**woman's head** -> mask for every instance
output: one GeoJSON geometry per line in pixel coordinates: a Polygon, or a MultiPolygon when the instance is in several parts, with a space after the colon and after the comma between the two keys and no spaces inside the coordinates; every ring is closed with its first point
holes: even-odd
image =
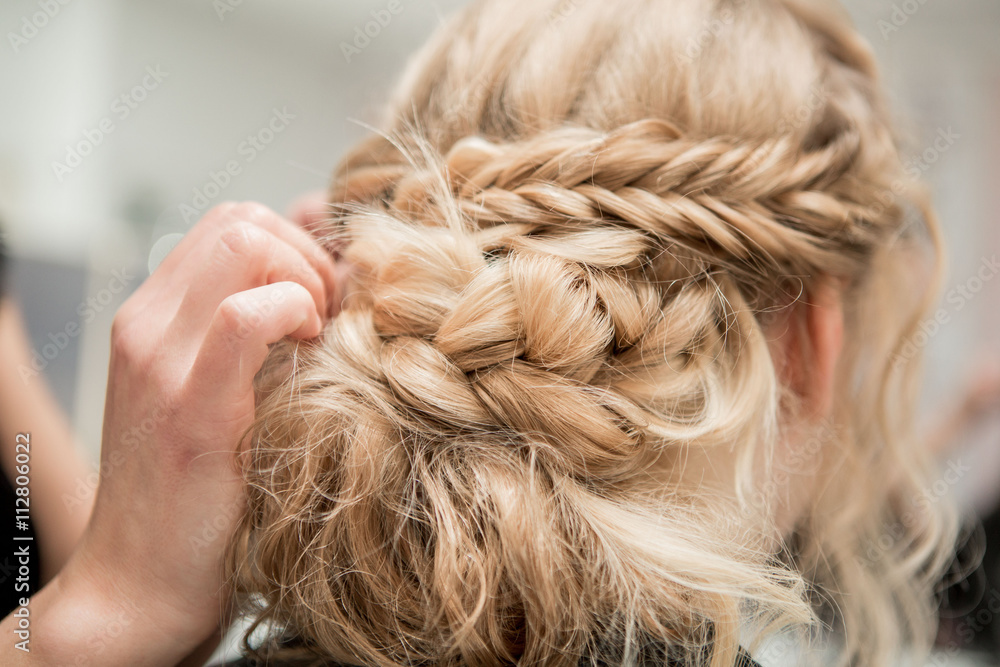
{"type": "Polygon", "coordinates": [[[229,566],[238,590],[251,596],[291,652],[364,664],[575,664],[583,658],[633,664],[642,656],[729,665],[745,634],[828,621],[855,664],[881,664],[906,640],[920,646],[930,637],[932,580],[946,554],[951,525],[941,506],[915,503],[927,466],[907,427],[913,362],[898,351],[927,301],[924,279],[937,238],[933,218],[904,172],[869,52],[837,10],[793,0],[560,0],[477,1],[446,25],[408,71],[382,133],[350,152],[333,179],[329,233],[354,269],[343,310],[318,344],[279,351],[261,398],[247,469],[250,503],[233,546],[229,566]]]}

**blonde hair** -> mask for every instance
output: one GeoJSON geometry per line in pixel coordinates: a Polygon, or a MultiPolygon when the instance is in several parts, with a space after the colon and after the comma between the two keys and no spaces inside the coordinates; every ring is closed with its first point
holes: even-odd
{"type": "Polygon", "coordinates": [[[937,227],[931,209],[906,174],[869,50],[837,8],[789,0],[486,0],[474,3],[447,24],[412,66],[391,109],[386,129],[350,153],[334,177],[329,235],[354,269],[343,311],[318,342],[276,350],[261,393],[246,470],[249,500],[227,560],[233,586],[270,632],[257,654],[388,666],[615,663],[732,665],[748,626],[760,636],[827,625],[840,664],[885,665],[908,646],[923,652],[934,631],[933,586],[951,551],[956,523],[947,503],[916,503],[932,468],[911,433],[915,362],[897,353],[933,297],[919,277],[937,258],[937,227]],[[809,298],[827,277],[844,283],[846,346],[838,374],[834,412],[809,440],[793,444],[793,463],[819,466],[815,492],[792,534],[775,548],[773,510],[785,490],[773,461],[798,412],[767,342],[768,321],[809,298]],[[701,456],[735,465],[731,489],[709,481],[692,461],[701,456]]]}

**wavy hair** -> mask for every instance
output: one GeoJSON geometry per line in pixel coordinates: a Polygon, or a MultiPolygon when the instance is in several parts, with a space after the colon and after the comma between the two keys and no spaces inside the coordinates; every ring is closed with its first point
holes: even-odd
{"type": "Polygon", "coordinates": [[[354,268],[343,309],[318,342],[277,348],[262,379],[256,423],[245,463],[249,501],[227,558],[230,581],[267,636],[249,648],[262,657],[384,666],[642,664],[733,665],[741,644],[789,630],[809,635],[824,627],[837,664],[884,665],[907,649],[925,651],[935,628],[934,586],[953,549],[956,520],[947,502],[917,503],[933,472],[928,456],[911,432],[917,360],[898,353],[931,301],[938,250],[937,222],[921,190],[906,174],[870,52],[837,7],[787,0],[480,0],[448,22],[408,70],[383,129],[346,156],[333,181],[328,239],[354,268]],[[815,424],[798,409],[769,342],[771,322],[809,300],[824,279],[843,286],[845,339],[832,414],[815,424]],[[809,500],[783,535],[774,516],[793,479],[808,478],[809,500]]]}

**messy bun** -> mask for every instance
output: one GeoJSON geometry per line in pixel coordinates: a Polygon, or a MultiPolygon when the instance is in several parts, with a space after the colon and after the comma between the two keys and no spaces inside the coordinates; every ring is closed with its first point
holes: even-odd
{"type": "Polygon", "coordinates": [[[907,379],[899,364],[869,368],[853,390],[872,403],[863,409],[848,400],[846,379],[827,440],[838,443],[822,454],[832,494],[852,483],[856,500],[818,497],[784,552],[777,549],[768,465],[790,409],[765,337],[768,314],[808,297],[816,279],[834,275],[848,284],[848,329],[865,364],[897,347],[921,304],[905,302],[879,319],[881,336],[869,336],[865,294],[898,284],[903,247],[917,245],[903,202],[921,205],[902,176],[898,150],[879,102],[869,54],[838,18],[783,1],[702,3],[644,0],[613,4],[582,0],[556,21],[556,1],[477,2],[444,30],[412,70],[385,135],[371,139],[348,156],[334,180],[329,235],[354,269],[343,311],[317,343],[276,349],[261,395],[247,468],[249,502],[228,559],[234,584],[270,630],[259,654],[388,666],[616,663],[732,665],[745,632],[807,626],[837,606],[842,655],[856,664],[880,664],[906,640],[921,646],[931,626],[929,587],[945,553],[949,525],[941,507],[928,507],[891,549],[862,557],[927,469],[911,452],[895,486],[883,483],[902,457],[907,399],[888,392],[907,379]],[[736,487],[728,493],[688,470],[691,458],[709,452],[734,462],[736,487]],[[742,52],[750,52],[775,89],[747,83],[742,52]],[[709,40],[697,28],[718,24],[709,40]]]}

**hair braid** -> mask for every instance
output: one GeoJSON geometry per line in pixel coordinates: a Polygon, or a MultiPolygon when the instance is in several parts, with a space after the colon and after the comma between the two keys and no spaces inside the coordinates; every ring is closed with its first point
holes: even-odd
{"type": "MultiPolygon", "coordinates": [[[[713,138],[702,141],[684,139],[672,123],[652,119],[635,122],[605,134],[581,128],[562,129],[503,146],[477,138],[459,141],[446,156],[446,175],[460,210],[472,225],[481,227],[529,221],[533,229],[587,229],[613,221],[646,234],[663,245],[683,243],[691,250],[744,273],[764,257],[776,269],[804,273],[810,268],[841,272],[867,252],[898,224],[892,215],[875,215],[872,209],[878,192],[874,185],[864,199],[864,190],[843,188],[859,149],[858,136],[848,132],[821,148],[805,152],[785,137],[754,144],[713,138]],[[802,257],[815,257],[824,263],[819,267],[803,267],[802,257]]],[[[436,180],[399,164],[361,168],[354,163],[347,181],[339,183],[333,195],[386,202],[390,209],[432,223],[437,211],[427,203],[436,180]],[[362,183],[376,184],[366,193],[362,183]]]]}
{"type": "Polygon", "coordinates": [[[913,256],[896,244],[906,233],[904,207],[909,191],[867,53],[845,24],[796,0],[763,0],[755,3],[579,0],[564,21],[545,19],[558,0],[477,0],[431,47],[409,75],[386,135],[370,138],[344,159],[331,187],[330,240],[353,270],[342,311],[316,344],[278,346],[262,381],[252,447],[247,456],[248,505],[227,563],[236,589],[271,629],[258,653],[386,667],[490,667],[504,665],[665,664],[667,655],[691,666],[732,667],[744,631],[809,627],[822,609],[808,593],[807,580],[839,610],[844,641],[840,664],[885,665],[908,637],[920,645],[932,615],[930,589],[952,528],[941,506],[924,508],[880,560],[859,559],[923,481],[924,460],[906,441],[906,398],[892,398],[905,377],[865,365],[894,351],[919,307],[894,297],[913,256]],[[852,335],[838,387],[836,442],[816,454],[829,467],[812,512],[796,527],[797,553],[776,555],[774,513],[784,487],[768,487],[771,457],[794,416],[765,330],[769,312],[807,298],[820,279],[845,280],[845,327],[852,335]],[[697,59],[679,57],[703,41],[695,28],[727,8],[735,13],[697,59]],[[711,473],[732,466],[732,479],[711,473]]]}

